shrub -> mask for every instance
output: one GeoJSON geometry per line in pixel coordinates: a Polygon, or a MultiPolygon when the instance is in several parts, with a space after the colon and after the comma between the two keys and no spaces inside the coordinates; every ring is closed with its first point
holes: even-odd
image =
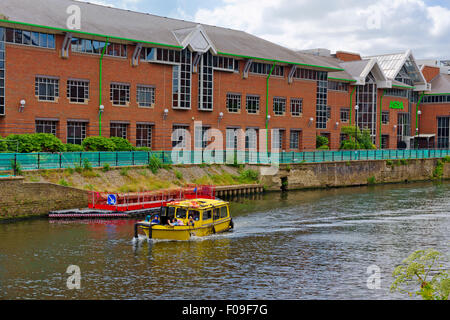
{"type": "Polygon", "coordinates": [[[32,135],[28,134],[21,134],[23,135],[16,134],[12,134],[6,137],[8,149],[8,151],[12,152],[27,153],[33,152],[37,152],[41,151],[40,146],[36,140],[32,138],[32,135]]]}
{"type": "Polygon", "coordinates": [[[115,151],[116,146],[114,142],[107,138],[98,136],[95,136],[91,137],[85,138],[82,144],[83,149],[87,151],[115,151]]]}
{"type": "Polygon", "coordinates": [[[83,161],[83,166],[84,170],[88,171],[92,171],[92,166],[89,160],[85,158],[83,161]]]}
{"type": "Polygon", "coordinates": [[[70,144],[65,144],[66,153],[67,152],[80,152],[84,151],[82,145],[70,144]]]}
{"type": "Polygon", "coordinates": [[[114,151],[133,151],[134,149],[133,145],[126,139],[119,137],[112,137],[111,136],[110,141],[114,143],[115,146],[114,151]]]}
{"type": "Polygon", "coordinates": [[[317,150],[329,150],[329,146],[327,145],[323,145],[319,147],[318,146],[317,150]]]}
{"type": "Polygon", "coordinates": [[[159,171],[158,170],[162,168],[162,163],[160,159],[154,156],[153,155],[150,159],[149,165],[148,166],[150,170],[151,170],[153,174],[155,174],[159,171]]]}
{"type": "Polygon", "coordinates": [[[128,174],[129,168],[122,168],[120,171],[120,175],[124,176],[128,176],[128,174]]]}
{"type": "Polygon", "coordinates": [[[259,175],[258,171],[249,169],[245,170],[243,170],[240,174],[238,180],[242,183],[251,183],[259,181],[259,175]]]}
{"type": "Polygon", "coordinates": [[[137,147],[133,149],[136,151],[149,152],[151,151],[151,148],[147,147],[137,147]]]}
{"type": "Polygon", "coordinates": [[[104,163],[102,170],[103,172],[107,172],[110,171],[110,166],[107,162],[105,165],[104,163]]]}
{"type": "Polygon", "coordinates": [[[376,184],[376,180],[375,176],[372,176],[367,179],[368,185],[372,185],[376,184]]]}
{"type": "Polygon", "coordinates": [[[322,147],[323,146],[328,146],[329,142],[328,138],[327,138],[323,136],[318,135],[317,137],[316,135],[316,148],[318,149],[322,147]]]}
{"type": "Polygon", "coordinates": [[[3,141],[3,139],[0,135],[0,152],[4,152],[8,151],[8,145],[4,139],[3,141]]]}
{"type": "Polygon", "coordinates": [[[68,187],[71,185],[64,179],[60,179],[58,183],[58,184],[62,186],[68,187]]]}
{"type": "Polygon", "coordinates": [[[66,149],[64,145],[61,141],[61,140],[52,134],[44,133],[37,133],[31,135],[31,139],[35,141],[36,141],[36,145],[38,145],[39,149],[38,151],[45,152],[64,152],[66,149]]]}
{"type": "Polygon", "coordinates": [[[183,180],[183,175],[180,171],[176,170],[175,171],[175,175],[178,180],[183,180]]]}

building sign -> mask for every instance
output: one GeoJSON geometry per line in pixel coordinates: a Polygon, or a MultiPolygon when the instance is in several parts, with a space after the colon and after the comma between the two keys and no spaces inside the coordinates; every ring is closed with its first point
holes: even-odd
{"type": "Polygon", "coordinates": [[[403,102],[397,101],[391,101],[390,104],[390,108],[393,109],[404,109],[404,107],[403,102]]]}

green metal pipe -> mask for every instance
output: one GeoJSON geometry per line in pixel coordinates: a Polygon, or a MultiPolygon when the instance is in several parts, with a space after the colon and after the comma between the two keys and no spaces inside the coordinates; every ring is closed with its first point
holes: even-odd
{"type": "MultiPolygon", "coordinates": [[[[99,64],[99,107],[102,105],[102,78],[103,62],[103,58],[106,51],[106,47],[108,46],[109,41],[109,37],[107,37],[106,40],[105,45],[102,51],[99,64]]],[[[102,136],[102,113],[99,108],[99,137],[100,136],[102,136]]]]}
{"type": "Polygon", "coordinates": [[[425,95],[425,93],[423,92],[420,97],[417,104],[416,105],[416,125],[415,129],[418,128],[419,120],[418,114],[419,108],[420,105],[422,100],[425,95]]]}
{"type": "Polygon", "coordinates": [[[383,90],[383,93],[380,100],[380,119],[379,136],[379,149],[381,149],[382,135],[382,113],[383,99],[386,92],[386,90],[383,90]]]}
{"type": "Polygon", "coordinates": [[[269,93],[269,80],[273,72],[275,65],[275,63],[274,63],[266,79],[266,148],[267,152],[269,152],[268,143],[268,119],[269,109],[268,105],[269,93]]]}
{"type": "MultiPolygon", "coordinates": [[[[351,93],[350,98],[350,108],[349,121],[350,126],[352,122],[352,117],[353,101],[353,95],[356,89],[356,86],[355,86],[351,93]]],[[[356,126],[356,123],[355,124],[356,126]]]]}

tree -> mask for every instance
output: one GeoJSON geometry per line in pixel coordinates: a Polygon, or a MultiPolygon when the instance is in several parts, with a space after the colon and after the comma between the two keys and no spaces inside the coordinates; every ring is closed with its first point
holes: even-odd
{"type": "Polygon", "coordinates": [[[427,250],[419,250],[413,253],[407,258],[402,261],[402,264],[395,268],[393,274],[394,280],[390,288],[391,292],[397,291],[409,294],[412,298],[413,294],[421,297],[425,300],[449,300],[450,284],[449,271],[444,268],[444,262],[440,260],[446,257],[436,250],[430,249],[427,250]],[[418,291],[409,291],[412,285],[419,285],[418,291]]]}
{"type": "Polygon", "coordinates": [[[376,149],[376,146],[372,142],[372,138],[370,135],[370,129],[365,129],[361,132],[360,127],[350,126],[343,126],[341,129],[341,133],[346,135],[348,138],[342,141],[340,148],[342,150],[356,150],[360,149],[367,150],[376,149]],[[355,145],[355,132],[357,137],[356,148],[355,145]]]}
{"type": "Polygon", "coordinates": [[[317,137],[316,135],[316,148],[322,150],[329,149],[329,141],[327,137],[322,136],[318,135],[317,137]]]}

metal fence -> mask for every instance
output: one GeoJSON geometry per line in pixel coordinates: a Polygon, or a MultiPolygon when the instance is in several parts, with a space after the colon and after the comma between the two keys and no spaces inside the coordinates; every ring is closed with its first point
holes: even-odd
{"type": "Polygon", "coordinates": [[[159,159],[162,164],[208,164],[219,163],[232,164],[236,163],[249,164],[267,164],[276,163],[285,164],[308,163],[329,162],[363,160],[385,160],[442,158],[450,155],[450,149],[434,150],[363,150],[296,152],[268,153],[245,151],[236,151],[232,152],[228,151],[203,152],[199,151],[181,151],[173,153],[169,151],[133,152],[77,152],[55,153],[30,153],[26,154],[16,153],[0,153],[0,171],[15,171],[15,169],[28,170],[73,168],[86,166],[97,167],[102,167],[106,165],[119,167],[124,166],[144,166],[149,164],[153,158],[159,159]]]}

